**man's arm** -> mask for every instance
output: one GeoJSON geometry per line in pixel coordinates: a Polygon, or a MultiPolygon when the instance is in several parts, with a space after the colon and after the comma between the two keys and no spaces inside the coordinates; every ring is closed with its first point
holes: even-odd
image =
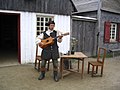
{"type": "Polygon", "coordinates": [[[43,39],[43,33],[42,33],[36,37],[36,39],[35,43],[38,44],[42,41],[40,40],[43,39]]]}
{"type": "Polygon", "coordinates": [[[59,36],[58,38],[58,42],[61,43],[62,41],[62,37],[64,37],[60,35],[62,35],[62,33],[63,32],[57,31],[57,36],[59,36]]]}

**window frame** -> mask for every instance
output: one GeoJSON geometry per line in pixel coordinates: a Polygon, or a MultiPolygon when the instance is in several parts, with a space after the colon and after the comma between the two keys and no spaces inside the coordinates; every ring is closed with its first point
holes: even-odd
{"type": "Polygon", "coordinates": [[[104,24],[104,43],[119,43],[120,41],[120,23],[113,22],[105,21],[104,24]],[[111,26],[112,28],[111,24],[116,24],[116,31],[115,32],[116,36],[115,34],[115,39],[112,40],[110,34],[111,36],[111,26]],[[110,39],[111,39],[111,40],[110,41],[110,39]]]}
{"type": "Polygon", "coordinates": [[[54,20],[54,16],[52,15],[38,15],[40,14],[36,15],[36,36],[37,36],[46,30],[48,26],[46,24],[48,21],[53,20],[54,20]]]}
{"type": "Polygon", "coordinates": [[[112,23],[111,21],[110,26],[111,24],[110,31],[110,42],[112,43],[113,42],[117,42],[117,30],[118,24],[116,23],[112,23]]]}

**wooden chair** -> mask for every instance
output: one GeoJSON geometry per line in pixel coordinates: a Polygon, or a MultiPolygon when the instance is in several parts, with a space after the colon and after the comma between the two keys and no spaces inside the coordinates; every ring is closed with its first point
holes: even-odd
{"type": "Polygon", "coordinates": [[[98,72],[98,67],[101,67],[101,75],[100,75],[102,78],[103,72],[104,62],[106,55],[106,49],[104,48],[99,48],[98,51],[97,61],[89,61],[88,64],[88,73],[89,75],[90,65],[92,65],[92,78],[94,75],[95,74],[99,73],[98,72]],[[94,70],[96,66],[96,71],[94,71],[94,70]]]}
{"type": "MultiPolygon", "coordinates": [[[[40,55],[38,55],[38,45],[36,45],[36,51],[35,64],[35,69],[39,71],[40,71],[40,64],[42,60],[40,55]]],[[[46,63],[48,63],[47,67],[47,71],[49,71],[49,66],[50,60],[48,60],[48,62],[46,63]]]]}

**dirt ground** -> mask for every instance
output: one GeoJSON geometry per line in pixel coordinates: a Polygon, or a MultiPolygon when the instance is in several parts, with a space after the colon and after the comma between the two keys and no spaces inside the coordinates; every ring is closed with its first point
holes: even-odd
{"type": "MultiPolygon", "coordinates": [[[[8,67],[1,67],[0,70],[0,90],[120,90],[120,57],[117,57],[113,58],[106,58],[105,62],[104,71],[103,77],[91,77],[91,75],[88,75],[87,72],[87,62],[90,60],[94,60],[91,58],[86,58],[85,61],[84,73],[84,77],[82,80],[80,74],[75,73],[71,73],[71,74],[65,77],[58,82],[55,82],[52,77],[52,68],[49,69],[51,70],[47,72],[46,75],[45,79],[40,81],[39,79],[38,81],[39,72],[34,69],[34,64],[16,65],[8,67]]],[[[52,67],[52,64],[51,65],[52,67]]]]}

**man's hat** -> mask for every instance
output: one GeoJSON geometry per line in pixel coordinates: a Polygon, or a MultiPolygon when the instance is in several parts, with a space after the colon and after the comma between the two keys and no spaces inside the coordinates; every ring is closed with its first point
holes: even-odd
{"type": "Polygon", "coordinates": [[[49,26],[51,24],[55,24],[55,22],[53,21],[48,21],[50,22],[46,23],[46,26],[49,26]]]}

